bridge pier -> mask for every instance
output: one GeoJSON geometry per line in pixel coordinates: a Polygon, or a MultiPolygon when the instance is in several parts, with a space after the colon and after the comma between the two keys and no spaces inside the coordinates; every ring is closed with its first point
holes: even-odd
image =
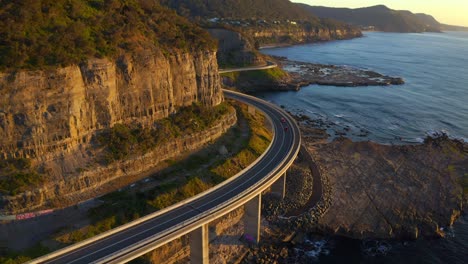
{"type": "Polygon", "coordinates": [[[245,234],[250,236],[254,240],[253,242],[257,243],[260,241],[261,213],[261,194],[260,194],[253,198],[245,204],[245,213],[244,217],[245,227],[245,234]]]}
{"type": "Polygon", "coordinates": [[[272,184],[271,189],[272,192],[280,195],[281,199],[283,199],[285,198],[286,190],[286,171],[276,182],[272,184]]]}
{"type": "Polygon", "coordinates": [[[190,232],[189,236],[190,242],[190,264],[209,264],[209,233],[208,224],[205,224],[200,227],[190,232]]]}

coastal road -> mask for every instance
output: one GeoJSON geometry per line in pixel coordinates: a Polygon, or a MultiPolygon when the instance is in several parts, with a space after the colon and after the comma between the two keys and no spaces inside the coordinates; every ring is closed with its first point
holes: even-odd
{"type": "Polygon", "coordinates": [[[274,68],[278,66],[276,63],[269,61],[267,61],[267,65],[261,66],[244,67],[240,68],[223,69],[219,69],[219,73],[221,74],[223,73],[238,72],[247,71],[262,70],[274,68]]]}
{"type": "Polygon", "coordinates": [[[288,169],[298,154],[301,144],[300,132],[294,120],[279,107],[254,97],[230,91],[224,90],[225,97],[252,105],[264,113],[271,120],[274,131],[274,136],[271,144],[267,150],[255,163],[225,182],[197,196],[113,230],[34,260],[28,263],[65,263],[69,264],[86,263],[120,263],[129,261],[150,251],[157,247],[173,240],[237,208],[259,194],[273,183],[288,169]]]}

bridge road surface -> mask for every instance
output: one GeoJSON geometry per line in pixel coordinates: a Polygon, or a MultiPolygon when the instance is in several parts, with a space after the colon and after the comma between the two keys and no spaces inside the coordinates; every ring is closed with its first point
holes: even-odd
{"type": "Polygon", "coordinates": [[[170,241],[181,235],[185,234],[206,222],[211,214],[225,210],[232,210],[240,206],[235,204],[239,199],[253,193],[258,194],[268,186],[261,186],[249,189],[249,187],[274,177],[294,160],[300,147],[300,133],[293,119],[278,107],[257,98],[224,90],[225,97],[253,105],[268,115],[272,120],[275,133],[270,147],[261,160],[230,182],[223,186],[214,190],[199,198],[179,207],[116,233],[44,261],[33,260],[29,263],[62,263],[67,264],[90,263],[117,263],[135,258],[153,249],[155,244],[170,241]],[[282,117],[287,121],[285,123],[281,122],[282,117]],[[131,251],[127,247],[134,247],[131,251]],[[284,126],[288,127],[286,132],[284,126]]]}
{"type": "Polygon", "coordinates": [[[221,69],[219,69],[219,72],[220,74],[225,73],[236,72],[251,71],[262,70],[274,68],[278,66],[276,63],[269,61],[267,61],[267,65],[261,66],[242,67],[240,68],[221,69]]]}

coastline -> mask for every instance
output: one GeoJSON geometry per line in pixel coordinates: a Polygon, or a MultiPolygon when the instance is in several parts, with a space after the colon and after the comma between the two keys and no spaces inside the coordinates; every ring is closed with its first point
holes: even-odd
{"type": "Polygon", "coordinates": [[[347,66],[310,63],[291,60],[284,57],[274,57],[285,71],[291,75],[291,84],[300,87],[316,84],[318,85],[335,86],[347,87],[370,86],[378,86],[401,85],[405,83],[404,79],[400,77],[392,77],[370,70],[347,66]]]}
{"type": "Polygon", "coordinates": [[[222,78],[224,86],[235,88],[247,93],[252,93],[270,91],[298,91],[303,87],[316,84],[317,85],[343,87],[382,86],[401,85],[406,82],[400,77],[392,77],[370,70],[347,66],[309,63],[290,60],[284,57],[270,56],[272,60],[279,66],[271,69],[261,69],[249,72],[241,71],[236,74],[228,73],[223,73],[222,78]]]}
{"type": "Polygon", "coordinates": [[[427,137],[424,143],[408,145],[386,145],[370,142],[353,142],[346,138],[340,137],[330,142],[327,132],[308,117],[296,114],[296,119],[301,127],[304,142],[320,172],[326,180],[324,193],[330,192],[318,215],[311,208],[292,218],[284,210],[290,202],[288,196],[294,197],[296,190],[288,188],[286,201],[276,201],[279,205],[266,204],[262,213],[269,222],[269,229],[275,231],[267,233],[257,249],[252,249],[244,259],[245,263],[257,263],[262,260],[268,262],[295,259],[305,263],[316,260],[321,255],[328,255],[336,243],[359,245],[365,250],[368,261],[373,261],[375,257],[386,255],[393,246],[412,244],[429,239],[451,237],[451,227],[459,217],[465,220],[464,205],[468,200],[458,182],[457,177],[468,171],[468,143],[450,139],[444,135],[435,138],[427,137]]]}
{"type": "MultiPolygon", "coordinates": [[[[446,74],[447,64],[441,64],[446,53],[438,54],[436,49],[421,49],[421,44],[412,49],[409,45],[415,41],[422,43],[433,41],[442,45],[440,39],[421,36],[406,35],[399,40],[394,36],[374,38],[369,41],[340,46],[339,51],[319,45],[314,52],[307,52],[304,47],[297,49],[289,48],[270,54],[308,60],[317,55],[317,61],[363,65],[385,72],[404,74],[408,81],[406,86],[382,89],[367,88],[345,89],[338,87],[310,87],[299,93],[284,93],[276,95],[260,92],[258,96],[276,103],[299,116],[298,122],[304,122],[303,140],[313,154],[315,161],[325,176],[329,176],[333,194],[331,204],[319,221],[311,223],[306,211],[300,220],[291,226],[285,221],[271,221],[276,234],[270,234],[253,254],[257,261],[262,260],[266,262],[293,260],[302,263],[320,262],[333,263],[346,257],[352,263],[374,262],[397,263],[414,263],[425,257],[429,262],[442,259],[457,263],[466,257],[459,253],[461,244],[466,244],[467,225],[468,142],[465,135],[452,130],[453,126],[466,124],[455,117],[467,113],[463,103],[459,112],[454,111],[454,107],[448,107],[436,96],[462,88],[459,81],[449,85],[444,78],[455,78],[455,74],[446,74]],[[371,51],[347,56],[346,54],[370,44],[382,46],[371,51]],[[386,52],[389,37],[400,45],[383,56],[374,55],[386,52]],[[430,69],[439,74],[426,76],[423,69],[430,69]],[[382,61],[394,62],[388,67],[378,67],[382,61]],[[363,107],[353,107],[353,104],[369,104],[363,107]],[[408,256],[409,249],[419,252],[408,256]],[[367,60],[367,63],[355,63],[359,59],[367,60]],[[407,259],[394,256],[403,253],[407,259]],[[431,131],[448,131],[438,134],[431,131]]],[[[287,62],[282,65],[286,71],[293,72],[290,83],[299,83],[300,74],[308,70],[313,71],[314,65],[299,67],[302,62],[287,62]]],[[[272,218],[283,219],[288,217],[287,213],[280,215],[265,211],[265,215],[272,218]]],[[[446,45],[462,56],[461,45],[446,45]]],[[[454,106],[459,106],[459,98],[446,96],[444,101],[451,99],[454,106]]],[[[447,68],[452,72],[466,72],[461,65],[455,64],[457,69],[447,68]]]]}

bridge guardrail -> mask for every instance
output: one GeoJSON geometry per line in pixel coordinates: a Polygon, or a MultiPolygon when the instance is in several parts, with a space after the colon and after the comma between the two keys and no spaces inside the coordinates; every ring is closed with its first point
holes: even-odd
{"type": "MultiPolygon", "coordinates": [[[[253,185],[249,187],[243,192],[238,194],[230,199],[207,211],[203,212],[203,213],[181,223],[162,233],[159,233],[147,238],[132,246],[118,251],[114,254],[116,260],[110,263],[119,263],[123,261],[128,261],[134,258],[119,259],[119,254],[122,255],[126,252],[133,252],[153,242],[158,238],[175,232],[181,228],[179,227],[187,226],[208,216],[213,214],[218,211],[231,205],[236,201],[238,201],[235,206],[236,208],[244,204],[243,200],[250,200],[252,195],[257,195],[258,191],[260,193],[265,189],[272,184],[265,184],[266,188],[261,188],[256,192],[253,191],[266,182],[275,182],[279,176],[271,178],[274,175],[282,175],[294,161],[294,159],[290,159],[287,164],[279,164],[267,175],[253,185]],[[283,165],[283,169],[278,171],[278,170],[283,165]],[[251,195],[245,195],[247,194],[253,194],[251,195]]],[[[295,121],[288,118],[288,121],[291,127],[297,128],[295,121]],[[293,127],[291,121],[295,123],[293,127]]],[[[275,105],[267,103],[281,112],[285,112],[275,105]]],[[[99,259],[97,263],[103,263],[108,257],[99,259]]],[[[178,234],[164,243],[169,242],[181,235],[178,234]]],[[[291,148],[288,153],[287,157],[291,157],[293,149],[291,148]]],[[[185,230],[185,234],[197,228],[196,226],[191,229],[185,230]]],[[[264,113],[265,116],[269,117],[265,112],[254,106],[255,108],[264,113]]],[[[147,253],[153,249],[145,250],[142,254],[147,253]]],[[[301,139],[299,135],[299,141],[298,146],[301,146],[301,139]]],[[[250,98],[259,102],[258,98],[252,97],[250,98]]],[[[295,155],[296,157],[300,148],[297,148],[295,155]]],[[[230,92],[239,94],[239,93],[231,91],[230,92]]],[[[293,138],[297,135],[293,134],[293,138]]],[[[271,117],[269,122],[272,122],[271,117]]],[[[263,154],[267,152],[266,150],[263,154]]]]}
{"type": "MultiPolygon", "coordinates": [[[[273,138],[266,150],[263,152],[261,156],[248,166],[233,176],[219,184],[211,188],[192,197],[160,210],[128,223],[115,228],[93,237],[45,255],[27,262],[27,264],[34,264],[46,261],[54,258],[63,254],[68,253],[92,243],[98,240],[103,239],[119,232],[123,230],[128,229],[162,214],[174,209],[182,206],[205,195],[210,192],[222,187],[237,178],[252,167],[256,165],[266,154],[269,150],[273,144],[275,138],[273,138]]],[[[259,109],[258,110],[262,112],[271,124],[273,122],[271,118],[265,113],[259,109]]],[[[275,134],[274,127],[273,125],[273,130],[273,134],[275,134]]]]}

